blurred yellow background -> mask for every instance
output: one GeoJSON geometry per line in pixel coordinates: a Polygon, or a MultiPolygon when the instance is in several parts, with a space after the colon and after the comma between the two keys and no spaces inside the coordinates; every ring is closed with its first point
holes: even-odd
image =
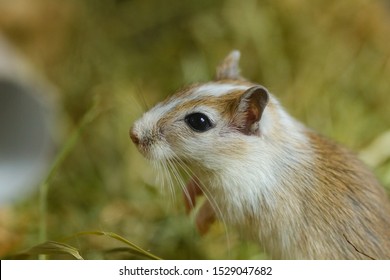
{"type": "MultiPolygon", "coordinates": [[[[241,259],[266,258],[253,243],[241,240],[234,230],[215,225],[207,236],[201,237],[196,232],[192,217],[186,216],[179,187],[173,199],[168,192],[161,191],[150,164],[138,153],[128,136],[129,127],[147,109],[187,83],[212,80],[216,66],[232,48],[241,50],[241,67],[243,76],[264,85],[279,98],[284,106],[292,115],[311,127],[362,154],[362,158],[369,163],[386,188],[390,190],[390,156],[390,141],[382,137],[390,128],[390,4],[384,0],[246,0],[150,1],[134,0],[70,0],[66,1],[44,0],[0,0],[0,31],[28,60],[38,72],[45,76],[59,90],[56,98],[60,107],[58,153],[68,145],[73,132],[80,130],[76,141],[49,181],[45,215],[47,240],[59,240],[83,231],[110,231],[120,235],[163,259],[241,259]],[[95,102],[97,107],[93,119],[80,128],[80,123],[95,102]]],[[[38,190],[32,195],[11,206],[0,208],[0,257],[4,258],[42,242],[42,215],[38,190]]],[[[114,240],[97,236],[84,236],[69,241],[86,259],[135,259],[143,257],[118,249],[121,245],[114,240]]],[[[56,255],[51,258],[66,258],[56,255]]]]}

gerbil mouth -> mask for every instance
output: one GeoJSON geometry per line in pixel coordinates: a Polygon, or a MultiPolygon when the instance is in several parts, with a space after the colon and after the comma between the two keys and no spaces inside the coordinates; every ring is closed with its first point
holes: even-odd
{"type": "Polygon", "coordinates": [[[135,131],[133,127],[131,129],[130,127],[129,134],[130,138],[132,141],[136,146],[138,150],[145,158],[149,158],[150,142],[146,137],[140,137],[135,131]]]}

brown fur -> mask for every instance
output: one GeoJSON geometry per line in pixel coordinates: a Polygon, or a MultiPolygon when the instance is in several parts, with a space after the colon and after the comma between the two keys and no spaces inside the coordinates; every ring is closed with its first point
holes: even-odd
{"type": "Polygon", "coordinates": [[[272,259],[390,259],[390,203],[385,191],[372,174],[351,152],[339,145],[311,131],[307,131],[311,146],[306,148],[314,150],[315,158],[313,162],[304,163],[297,169],[292,168],[281,181],[282,187],[273,194],[277,202],[277,207],[270,205],[266,197],[259,197],[259,206],[255,209],[245,206],[245,219],[236,225],[242,232],[252,234],[255,239],[259,239],[260,243],[272,259]]]}
{"type": "Polygon", "coordinates": [[[339,259],[365,259],[369,258],[380,259],[390,259],[390,204],[386,193],[381,185],[377,181],[370,171],[349,151],[331,141],[312,132],[307,132],[316,156],[315,161],[309,171],[316,175],[313,179],[314,189],[303,189],[300,194],[305,216],[303,238],[309,244],[315,242],[319,250],[312,253],[314,258],[339,259]],[[328,227],[329,231],[324,232],[323,227],[328,227]]]}
{"type": "Polygon", "coordinates": [[[247,85],[249,90],[235,90],[219,96],[191,96],[199,87],[208,84],[198,84],[187,87],[166,100],[162,104],[174,103],[163,115],[159,114],[155,124],[138,122],[130,134],[133,141],[146,157],[152,145],[167,145],[181,156],[180,160],[193,167],[195,176],[189,183],[185,197],[187,210],[195,205],[197,195],[207,194],[209,199],[201,207],[196,221],[201,233],[205,233],[217,215],[225,221],[252,235],[273,259],[390,259],[390,202],[385,191],[370,171],[350,151],[306,128],[288,115],[273,96],[256,91],[256,85],[246,81],[239,75],[238,63],[239,53],[233,51],[217,69],[217,81],[212,83],[247,85]],[[217,120],[213,129],[201,133],[195,132],[184,124],[185,114],[198,106],[213,109],[218,112],[217,120]]]}

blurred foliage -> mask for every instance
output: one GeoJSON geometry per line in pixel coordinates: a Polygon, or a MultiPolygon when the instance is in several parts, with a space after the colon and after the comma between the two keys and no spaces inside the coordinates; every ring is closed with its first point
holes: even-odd
{"type": "MultiPolygon", "coordinates": [[[[242,54],[241,68],[244,76],[267,87],[278,96],[290,113],[308,125],[357,151],[361,150],[390,128],[389,92],[390,62],[390,4],[384,0],[246,0],[181,1],[103,0],[66,1],[46,0],[0,0],[0,30],[23,52],[39,71],[43,72],[59,89],[58,99],[62,112],[60,120],[62,135],[57,143],[60,151],[98,96],[99,114],[83,131],[67,157],[49,182],[47,204],[47,232],[49,240],[57,240],[80,232],[97,230],[115,232],[161,258],[170,259],[227,259],[265,258],[255,245],[241,240],[233,229],[227,230],[216,224],[204,238],[197,235],[192,218],[185,215],[180,190],[172,200],[168,193],[160,192],[150,165],[138,153],[128,138],[129,127],[146,109],[187,83],[212,79],[216,65],[231,49],[239,49],[242,54]]],[[[0,209],[0,254],[4,256],[39,244],[39,201],[37,195],[9,209],[0,209]]],[[[114,247],[113,241],[95,237],[83,237],[72,243],[86,258],[138,258],[133,254],[106,252],[114,247]]],[[[372,167],[386,187],[390,187],[390,159],[372,167]]]]}

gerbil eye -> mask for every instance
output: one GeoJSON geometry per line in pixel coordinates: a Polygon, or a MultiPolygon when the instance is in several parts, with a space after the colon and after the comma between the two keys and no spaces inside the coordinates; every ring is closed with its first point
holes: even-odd
{"type": "Polygon", "coordinates": [[[200,132],[204,132],[212,128],[212,124],[210,120],[205,114],[199,113],[194,113],[187,115],[185,118],[186,123],[190,126],[189,127],[195,131],[200,132]]]}

